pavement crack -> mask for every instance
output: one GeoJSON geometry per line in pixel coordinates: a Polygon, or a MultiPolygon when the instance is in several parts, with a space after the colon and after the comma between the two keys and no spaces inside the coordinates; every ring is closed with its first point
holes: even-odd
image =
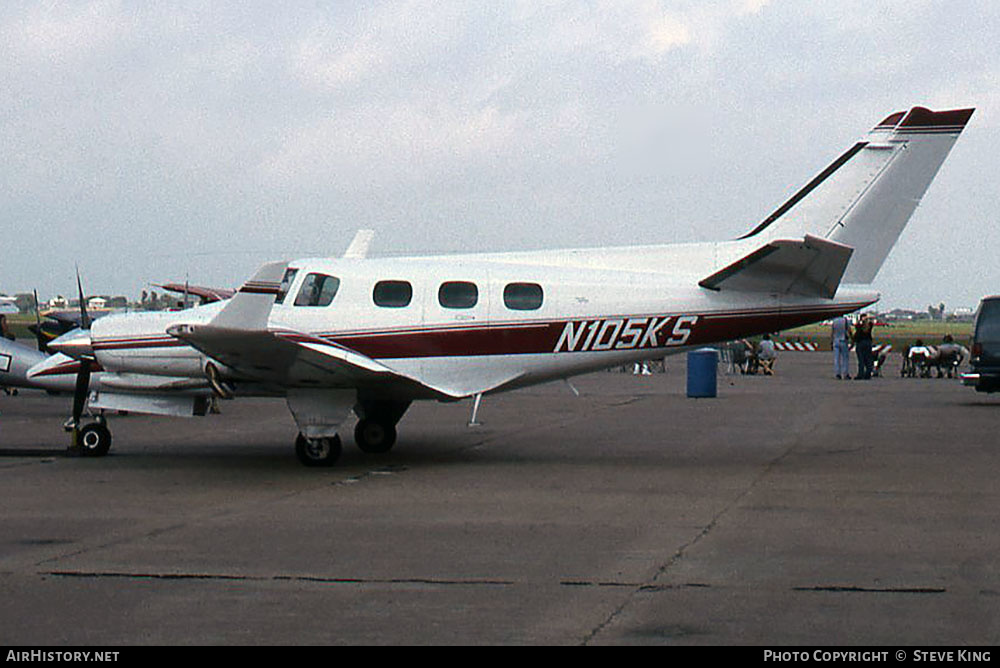
{"type": "Polygon", "coordinates": [[[685,554],[713,531],[723,517],[750,495],[760,482],[770,475],[773,470],[795,451],[815,432],[817,423],[814,421],[806,424],[786,449],[768,462],[746,487],[728,502],[724,504],[705,526],[687,542],[679,547],[676,551],[665,563],[660,566],[650,580],[635,587],[624,598],[608,615],[605,619],[592,629],[585,637],[581,644],[588,645],[606,628],[616,620],[634,599],[637,594],[655,591],[669,590],[676,587],[668,583],[662,584],[658,582],[685,554]]]}
{"type": "Polygon", "coordinates": [[[936,587],[870,587],[854,586],[829,585],[825,586],[800,586],[792,587],[792,591],[809,592],[859,593],[894,593],[917,594],[935,594],[946,593],[946,588],[936,587]]]}
{"type": "Polygon", "coordinates": [[[93,571],[52,570],[39,572],[39,575],[65,578],[98,579],[169,580],[176,580],[278,582],[307,582],[333,584],[380,584],[454,586],[478,586],[503,587],[517,585],[515,581],[511,580],[490,578],[429,578],[423,577],[401,578],[334,577],[326,576],[294,575],[260,575],[215,573],[93,571]]]}
{"type": "Polygon", "coordinates": [[[619,587],[632,588],[641,587],[643,583],[629,582],[599,581],[587,581],[565,580],[559,582],[560,586],[575,587],[619,587]]]}

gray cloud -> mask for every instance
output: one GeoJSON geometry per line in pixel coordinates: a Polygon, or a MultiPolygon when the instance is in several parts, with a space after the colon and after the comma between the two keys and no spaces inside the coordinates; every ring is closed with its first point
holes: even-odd
{"type": "Polygon", "coordinates": [[[44,295],[70,289],[73,263],[79,262],[92,291],[137,293],[149,281],[181,279],[234,286],[266,258],[341,252],[357,227],[376,228],[375,251],[515,249],[730,238],[746,231],[883,116],[914,104],[980,108],[878,279],[888,305],[972,304],[1000,282],[992,267],[998,196],[988,172],[998,150],[998,12],[990,2],[872,2],[812,3],[752,1],[678,2],[585,2],[324,3],[283,6],[266,3],[9,2],[0,7],[0,130],[3,249],[0,289],[9,292],[39,287],[44,295]]]}

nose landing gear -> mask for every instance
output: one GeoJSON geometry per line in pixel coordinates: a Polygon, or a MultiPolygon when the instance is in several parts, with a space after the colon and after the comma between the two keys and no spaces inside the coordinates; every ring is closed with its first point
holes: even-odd
{"type": "Polygon", "coordinates": [[[76,444],[81,455],[89,457],[100,457],[106,455],[111,447],[112,439],[111,433],[105,423],[101,422],[94,422],[86,425],[78,431],[76,438],[76,444]]]}
{"type": "Polygon", "coordinates": [[[80,427],[79,422],[72,419],[66,423],[65,429],[72,434],[70,447],[68,449],[68,453],[88,457],[101,457],[107,454],[112,444],[112,435],[102,414],[95,421],[80,427]]]}

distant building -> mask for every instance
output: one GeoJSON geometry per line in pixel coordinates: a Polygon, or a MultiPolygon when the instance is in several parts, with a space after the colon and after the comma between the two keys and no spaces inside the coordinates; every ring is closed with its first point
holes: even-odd
{"type": "Polygon", "coordinates": [[[66,309],[69,307],[69,303],[67,299],[61,295],[57,295],[57,296],[49,300],[47,303],[48,308],[57,310],[66,309]]]}
{"type": "Polygon", "coordinates": [[[947,319],[953,321],[959,321],[963,322],[967,321],[971,322],[974,318],[975,314],[975,309],[967,307],[958,307],[951,313],[947,315],[947,319]]]}
{"type": "Polygon", "coordinates": [[[96,310],[105,309],[107,305],[107,300],[102,297],[91,297],[87,302],[87,308],[92,310],[96,310]]]}
{"type": "Polygon", "coordinates": [[[925,319],[928,317],[927,313],[923,313],[907,309],[897,308],[883,314],[883,318],[889,321],[897,321],[902,320],[907,321],[917,319],[925,319]]]}

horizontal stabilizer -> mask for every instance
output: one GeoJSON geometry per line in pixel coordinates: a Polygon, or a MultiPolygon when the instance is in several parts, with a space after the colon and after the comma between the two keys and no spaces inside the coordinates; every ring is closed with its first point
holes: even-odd
{"type": "Polygon", "coordinates": [[[730,290],[744,292],[788,293],[813,297],[831,298],[835,295],[853,252],[852,247],[808,235],[802,240],[774,240],[739,260],[699,282],[700,287],[716,290],[730,290]]]}

